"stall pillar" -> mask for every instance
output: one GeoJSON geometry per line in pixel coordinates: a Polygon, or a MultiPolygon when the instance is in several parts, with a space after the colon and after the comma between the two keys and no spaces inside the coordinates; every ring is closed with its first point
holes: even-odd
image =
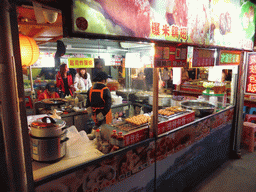
{"type": "MultiPolygon", "coordinates": [[[[3,135],[5,151],[5,156],[7,167],[8,176],[7,174],[9,183],[10,191],[32,191],[31,184],[31,180],[27,178],[32,176],[30,175],[28,176],[26,167],[27,165],[25,160],[23,142],[21,123],[21,114],[20,105],[22,98],[20,100],[18,96],[16,73],[15,62],[13,51],[11,24],[10,17],[11,19],[11,14],[15,9],[10,6],[8,0],[3,0],[0,4],[0,25],[1,29],[0,42],[0,48],[1,52],[0,57],[0,79],[1,85],[0,85],[2,114],[1,115],[3,135]]],[[[18,30],[18,25],[16,25],[16,30],[18,30]]],[[[24,105],[24,99],[23,102],[24,105]]]]}
{"type": "Polygon", "coordinates": [[[241,158],[241,151],[240,147],[241,137],[243,125],[243,115],[244,95],[245,85],[244,83],[246,67],[246,56],[248,56],[244,53],[243,52],[243,57],[241,57],[241,61],[239,67],[238,74],[235,79],[236,81],[237,86],[233,86],[237,89],[233,92],[236,93],[235,98],[236,104],[234,116],[234,121],[232,129],[232,132],[233,138],[231,138],[232,143],[233,145],[232,146],[231,157],[234,158],[241,158]]]}

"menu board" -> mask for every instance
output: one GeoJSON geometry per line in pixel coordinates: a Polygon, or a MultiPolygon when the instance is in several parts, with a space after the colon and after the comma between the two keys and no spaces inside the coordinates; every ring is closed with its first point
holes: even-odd
{"type": "Polygon", "coordinates": [[[232,51],[224,50],[220,50],[219,55],[219,63],[218,61],[217,65],[238,65],[240,64],[241,56],[241,51],[232,51]]]}
{"type": "Polygon", "coordinates": [[[68,67],[71,68],[94,68],[94,59],[92,58],[68,58],[68,67]]]}
{"type": "Polygon", "coordinates": [[[247,62],[247,67],[246,80],[245,93],[254,94],[256,94],[256,52],[250,52],[252,53],[248,53],[247,62]]]}
{"type": "Polygon", "coordinates": [[[177,48],[173,46],[164,47],[160,47],[156,46],[155,49],[155,67],[184,67],[186,64],[187,52],[187,48],[177,48]]]}
{"type": "MultiPolygon", "coordinates": [[[[160,0],[92,0],[73,0],[73,4],[71,14],[71,23],[64,22],[65,27],[64,34],[68,31],[70,33],[65,36],[83,36],[95,38],[100,37],[114,39],[142,39],[150,41],[153,40],[162,40],[174,42],[198,44],[199,45],[209,45],[249,50],[253,49],[254,36],[255,32],[255,5],[249,1],[245,0],[170,0],[166,1],[160,0]]],[[[69,14],[63,14],[65,17],[69,14]]]]}
{"type": "Polygon", "coordinates": [[[215,60],[214,53],[215,55],[215,50],[205,49],[194,48],[193,52],[192,67],[209,67],[214,66],[215,60]]]}

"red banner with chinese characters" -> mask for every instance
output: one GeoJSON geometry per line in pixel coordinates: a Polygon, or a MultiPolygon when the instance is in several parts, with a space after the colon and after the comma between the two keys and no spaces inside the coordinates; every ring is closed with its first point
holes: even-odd
{"type": "Polygon", "coordinates": [[[156,46],[155,49],[155,54],[154,58],[155,58],[154,66],[163,68],[164,67],[183,67],[186,65],[187,53],[187,47],[179,48],[172,46],[164,47],[160,47],[156,46]]]}
{"type": "Polygon", "coordinates": [[[247,67],[246,80],[246,84],[245,93],[254,94],[256,94],[256,52],[251,52],[253,53],[248,53],[247,62],[247,67]]]}
{"type": "Polygon", "coordinates": [[[206,49],[202,49],[194,48],[193,53],[192,67],[207,67],[214,66],[215,58],[214,56],[215,50],[206,49]]]}
{"type": "Polygon", "coordinates": [[[171,120],[163,122],[158,124],[158,135],[162,134],[163,133],[167,132],[181,126],[191,122],[195,120],[195,113],[196,112],[192,111],[188,113],[171,119],[171,120]]]}
{"type": "Polygon", "coordinates": [[[149,133],[147,132],[149,131],[148,128],[149,127],[144,127],[146,128],[140,128],[142,129],[129,133],[124,135],[125,145],[126,146],[127,146],[137,143],[146,139],[147,139],[149,133]]]}

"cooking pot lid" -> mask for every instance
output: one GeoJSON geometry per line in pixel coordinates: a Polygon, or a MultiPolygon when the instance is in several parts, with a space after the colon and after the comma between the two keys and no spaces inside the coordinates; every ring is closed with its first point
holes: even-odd
{"type": "Polygon", "coordinates": [[[44,116],[46,117],[40,118],[36,120],[31,123],[31,127],[42,128],[55,128],[53,127],[57,128],[65,126],[65,121],[64,121],[60,119],[54,119],[48,116],[44,116]]]}

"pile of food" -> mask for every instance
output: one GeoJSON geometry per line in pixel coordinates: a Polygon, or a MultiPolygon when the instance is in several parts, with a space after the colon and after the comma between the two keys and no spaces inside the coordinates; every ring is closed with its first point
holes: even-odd
{"type": "Polygon", "coordinates": [[[158,110],[158,114],[166,116],[170,116],[176,114],[174,113],[184,112],[185,110],[180,107],[176,106],[171,106],[173,107],[166,107],[168,108],[158,110]]]}
{"type": "Polygon", "coordinates": [[[143,114],[141,114],[136,116],[135,116],[125,119],[126,122],[134,125],[139,126],[149,122],[151,118],[149,118],[151,117],[143,114]]]}

